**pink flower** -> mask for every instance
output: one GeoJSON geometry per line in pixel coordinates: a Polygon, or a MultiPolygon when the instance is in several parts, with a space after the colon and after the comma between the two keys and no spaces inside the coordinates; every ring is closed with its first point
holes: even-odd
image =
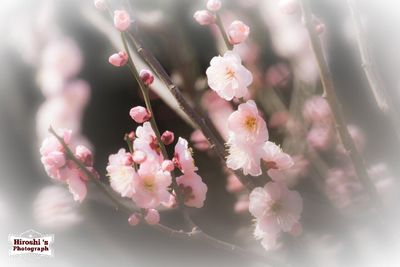
{"type": "Polygon", "coordinates": [[[182,193],[184,198],[184,202],[186,206],[198,208],[204,207],[203,206],[206,198],[207,186],[202,180],[200,176],[194,172],[188,172],[183,175],[176,178],[177,182],[182,193]]]}
{"type": "Polygon", "coordinates": [[[228,33],[230,43],[234,45],[237,44],[239,44],[245,41],[247,38],[250,32],[250,28],[245,24],[242,21],[236,20],[232,22],[227,31],[228,33]]]}
{"type": "Polygon", "coordinates": [[[132,195],[132,200],[141,208],[149,209],[150,208],[155,208],[163,202],[168,202],[170,198],[170,194],[168,191],[169,186],[171,185],[172,179],[170,173],[163,171],[160,167],[160,163],[148,160],[141,164],[137,174],[133,180],[133,185],[134,191],[132,195]]]}
{"type": "Polygon", "coordinates": [[[331,124],[315,124],[310,130],[307,136],[307,140],[310,146],[315,149],[317,150],[324,151],[328,150],[331,146],[334,140],[333,141],[334,133],[331,124]]]}
{"type": "Polygon", "coordinates": [[[281,244],[279,243],[278,242],[279,234],[270,234],[265,232],[261,230],[258,224],[257,223],[254,231],[254,235],[255,239],[260,240],[261,240],[261,243],[264,249],[268,251],[272,250],[276,250],[280,248],[281,244]]]}
{"type": "Polygon", "coordinates": [[[286,14],[293,14],[299,10],[300,6],[298,0],[280,0],[279,3],[279,8],[281,11],[282,12],[286,14]]]}
{"type": "Polygon", "coordinates": [[[210,63],[210,67],[206,71],[209,86],[213,90],[221,97],[229,101],[235,97],[240,98],[245,96],[248,92],[247,88],[252,82],[253,78],[251,72],[242,65],[240,57],[235,53],[231,51],[227,51],[223,57],[219,56],[213,58],[210,63]]]}
{"type": "Polygon", "coordinates": [[[206,5],[208,10],[213,12],[217,12],[221,7],[221,1],[217,0],[208,0],[206,5]]]}
{"type": "Polygon", "coordinates": [[[194,13],[193,17],[199,24],[203,26],[213,24],[215,23],[216,19],[215,15],[210,12],[207,10],[199,10],[194,13]]]}
{"type": "Polygon", "coordinates": [[[256,145],[251,144],[249,145],[245,143],[236,141],[234,134],[230,136],[232,137],[228,140],[227,145],[229,148],[228,150],[229,154],[227,158],[227,165],[229,169],[235,170],[242,169],[244,174],[244,175],[259,176],[262,172],[260,166],[260,161],[264,154],[263,145],[258,144],[256,145]]]}
{"type": "Polygon", "coordinates": [[[128,61],[128,54],[126,52],[122,51],[121,52],[115,53],[109,57],[109,63],[113,65],[113,66],[120,67],[125,65],[128,61]]]}
{"type": "Polygon", "coordinates": [[[159,223],[160,219],[160,215],[158,211],[155,209],[148,209],[144,218],[146,222],[150,225],[154,225],[158,223],[159,223]]]}
{"type": "Polygon", "coordinates": [[[108,178],[109,176],[111,187],[123,197],[131,197],[134,191],[133,184],[133,180],[136,175],[135,171],[131,164],[127,164],[127,158],[131,157],[130,153],[127,153],[122,147],[117,154],[113,154],[109,156],[109,162],[107,168],[106,167],[108,178]]]}
{"type": "MultiPolygon", "coordinates": [[[[41,147],[40,146],[41,161],[48,175],[52,178],[58,180],[62,180],[62,175],[61,177],[60,169],[66,166],[67,160],[64,151],[63,146],[59,142],[55,136],[51,136],[43,140],[41,147]]],[[[61,136],[63,136],[63,139],[66,144],[69,144],[71,138],[72,132],[69,130],[61,130],[61,136]]]]}
{"type": "Polygon", "coordinates": [[[293,165],[293,161],[291,157],[287,154],[283,152],[281,148],[274,143],[269,141],[267,141],[264,145],[263,150],[264,148],[264,152],[263,159],[267,167],[269,176],[274,177],[274,174],[288,169],[292,167],[293,165]]]}
{"type": "Polygon", "coordinates": [[[165,131],[161,136],[161,141],[162,141],[164,145],[169,145],[173,143],[174,139],[174,133],[170,131],[165,131]]]}
{"type": "Polygon", "coordinates": [[[80,171],[76,168],[67,168],[65,173],[66,181],[69,187],[69,191],[71,192],[73,196],[75,201],[77,201],[81,202],[85,199],[87,192],[86,182],[80,175],[80,171]]]}
{"type": "Polygon", "coordinates": [[[299,222],[300,217],[303,207],[302,198],[298,192],[289,190],[286,186],[280,183],[272,182],[268,182],[263,188],[259,187],[254,189],[250,194],[250,200],[249,211],[256,219],[258,236],[262,236],[263,239],[267,238],[267,241],[276,240],[276,237],[282,232],[290,232],[295,225],[299,222]]]}
{"type": "Polygon", "coordinates": [[[174,162],[179,169],[184,173],[191,173],[197,170],[197,168],[195,165],[194,160],[192,156],[192,150],[188,147],[188,143],[186,139],[179,137],[177,144],[175,145],[174,162]]]}
{"type": "Polygon", "coordinates": [[[129,113],[131,117],[134,121],[138,123],[142,123],[149,120],[151,117],[151,113],[145,108],[141,106],[136,106],[131,109],[129,113]]]}
{"type": "Polygon", "coordinates": [[[78,145],[75,150],[75,155],[84,165],[88,166],[92,166],[93,164],[93,156],[91,151],[86,147],[82,145],[78,145]]]}
{"type": "Polygon", "coordinates": [[[150,122],[146,122],[141,126],[137,127],[136,131],[136,135],[137,137],[134,141],[133,145],[134,151],[138,151],[137,150],[141,151],[145,153],[147,158],[146,160],[154,161],[155,160],[159,162],[159,164],[161,164],[163,160],[164,160],[155,134],[151,126],[150,122]]]}
{"type": "Polygon", "coordinates": [[[245,104],[240,104],[237,111],[235,111],[229,116],[227,125],[230,132],[234,134],[237,141],[244,142],[251,144],[262,143],[268,140],[268,132],[265,121],[261,117],[258,112],[257,106],[253,100],[248,100],[245,104]]]}
{"type": "Polygon", "coordinates": [[[140,78],[146,86],[149,86],[153,83],[154,79],[153,73],[146,69],[142,69],[144,70],[141,70],[139,76],[140,78]]]}
{"type": "Polygon", "coordinates": [[[129,27],[131,23],[131,20],[129,15],[127,11],[123,10],[118,10],[114,11],[114,25],[118,30],[122,32],[127,30],[129,27]]]}

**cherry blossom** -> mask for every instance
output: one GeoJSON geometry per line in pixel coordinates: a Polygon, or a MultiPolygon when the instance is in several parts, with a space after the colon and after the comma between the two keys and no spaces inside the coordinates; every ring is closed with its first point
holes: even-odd
{"type": "Polygon", "coordinates": [[[206,70],[206,74],[208,79],[208,84],[212,90],[213,90],[221,97],[226,100],[230,101],[235,97],[240,98],[245,96],[248,92],[248,87],[252,82],[253,78],[251,72],[242,65],[239,55],[232,51],[227,51],[223,57],[219,56],[213,58],[210,63],[210,67],[206,70]]]}
{"type": "Polygon", "coordinates": [[[206,196],[207,190],[207,186],[202,180],[200,176],[194,172],[188,172],[183,175],[178,177],[176,179],[180,189],[183,194],[184,202],[186,206],[192,207],[199,208],[203,207],[206,196]]]}
{"type": "Polygon", "coordinates": [[[186,139],[179,137],[178,140],[177,144],[175,146],[174,162],[178,168],[183,172],[181,173],[192,173],[198,169],[195,165],[194,160],[192,154],[192,150],[188,147],[188,143],[186,139]]]}
{"type": "Polygon", "coordinates": [[[268,171],[268,175],[272,177],[276,177],[274,174],[284,170],[286,170],[292,167],[293,165],[293,161],[291,157],[287,154],[283,152],[281,148],[274,143],[269,141],[264,144],[264,145],[263,149],[265,153],[264,154],[262,159],[263,159],[267,167],[268,171]]]}
{"type": "Polygon", "coordinates": [[[161,164],[163,160],[163,157],[155,134],[151,126],[150,122],[146,122],[141,126],[137,127],[136,132],[136,137],[133,144],[133,147],[135,151],[139,150],[146,154],[147,159],[151,161],[156,160],[161,164]]]}

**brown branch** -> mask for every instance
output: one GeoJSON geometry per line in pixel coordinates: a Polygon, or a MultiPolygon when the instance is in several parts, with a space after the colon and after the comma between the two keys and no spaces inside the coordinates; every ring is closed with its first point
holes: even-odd
{"type": "Polygon", "coordinates": [[[333,81],[330,74],[327,63],[324,56],[322,46],[315,28],[315,26],[312,21],[312,12],[309,0],[302,0],[301,3],[305,25],[308,31],[312,48],[314,52],[319,70],[320,77],[324,90],[324,94],[332,110],[334,121],[341,140],[353,164],[356,174],[366,190],[374,204],[379,208],[381,207],[380,201],[375,186],[371,181],[367,172],[365,164],[363,159],[359,153],[347,128],[347,124],[344,117],[341,105],[335,92],[333,81]]]}

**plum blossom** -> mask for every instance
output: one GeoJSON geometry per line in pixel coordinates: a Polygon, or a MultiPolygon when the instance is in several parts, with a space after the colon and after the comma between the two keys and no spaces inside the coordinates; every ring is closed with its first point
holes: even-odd
{"type": "Polygon", "coordinates": [[[133,144],[134,151],[141,151],[146,154],[147,160],[153,161],[154,160],[158,161],[160,165],[163,161],[163,157],[155,134],[151,126],[150,122],[146,122],[141,126],[137,127],[136,132],[136,137],[133,144]]]}
{"type": "Polygon", "coordinates": [[[124,10],[115,10],[114,13],[114,25],[118,30],[122,32],[127,30],[129,27],[131,23],[131,19],[128,12],[124,10]]]}
{"type": "Polygon", "coordinates": [[[256,218],[256,226],[255,235],[257,239],[262,239],[262,244],[266,250],[277,248],[276,241],[281,232],[291,232],[293,227],[298,227],[299,222],[303,207],[302,199],[299,193],[288,189],[284,184],[276,182],[268,182],[263,188],[259,187],[255,188],[250,194],[249,199],[250,199],[249,210],[252,215],[256,218]]]}
{"type": "Polygon", "coordinates": [[[264,144],[264,145],[263,149],[265,153],[262,158],[264,161],[267,167],[268,171],[268,175],[272,177],[277,177],[273,174],[279,173],[281,171],[287,170],[293,166],[293,161],[291,157],[287,154],[283,152],[281,148],[274,143],[269,141],[264,144]]]}
{"type": "Polygon", "coordinates": [[[260,143],[265,142],[268,138],[268,132],[267,127],[265,121],[261,117],[258,112],[257,106],[253,100],[249,100],[245,103],[239,105],[238,110],[234,112],[229,116],[227,126],[230,132],[234,134],[236,139],[239,141],[248,143],[260,143]]]}
{"type": "Polygon", "coordinates": [[[206,74],[208,79],[208,84],[212,90],[213,90],[222,98],[229,101],[235,97],[240,98],[245,96],[248,92],[248,87],[252,82],[253,78],[251,72],[242,65],[239,55],[232,51],[227,51],[223,57],[219,56],[213,58],[210,63],[210,67],[206,70],[206,74]]]}
{"type": "Polygon", "coordinates": [[[183,172],[181,173],[191,173],[198,170],[197,169],[192,154],[192,150],[188,146],[188,141],[183,138],[179,137],[178,140],[177,144],[175,145],[174,162],[177,167],[183,172]]]}
{"type": "Polygon", "coordinates": [[[171,185],[172,179],[170,173],[162,170],[160,165],[158,162],[146,160],[140,167],[138,171],[134,176],[132,186],[133,184],[132,200],[141,208],[149,209],[154,208],[161,204],[163,202],[168,202],[170,198],[170,194],[168,191],[169,186],[171,185]]]}
{"type": "Polygon", "coordinates": [[[230,43],[235,45],[238,44],[243,43],[247,38],[250,32],[250,28],[244,23],[242,21],[236,20],[232,22],[227,31],[228,33],[230,43]]]}
{"type": "Polygon", "coordinates": [[[136,213],[133,213],[128,219],[128,223],[133,226],[135,226],[139,224],[141,220],[141,218],[140,214],[136,213]]]}
{"type": "Polygon", "coordinates": [[[329,123],[331,120],[331,112],[332,114],[330,107],[328,103],[323,97],[319,96],[313,96],[305,102],[303,109],[303,115],[306,120],[312,123],[329,123]]]}
{"type": "Polygon", "coordinates": [[[203,207],[206,196],[207,190],[207,186],[202,180],[200,176],[194,172],[188,172],[180,176],[176,179],[180,189],[183,194],[184,202],[186,206],[192,207],[199,208],[203,207]]]}
{"type": "Polygon", "coordinates": [[[169,145],[173,143],[174,139],[174,133],[170,131],[165,131],[161,136],[161,141],[162,141],[164,145],[169,145]]]}
{"type": "MultiPolygon", "coordinates": [[[[68,159],[65,154],[64,148],[55,136],[50,136],[43,141],[40,149],[41,157],[41,161],[43,164],[48,175],[55,180],[68,184],[69,189],[73,196],[75,201],[82,202],[86,196],[87,191],[86,184],[88,180],[87,174],[76,165],[73,161],[68,159]]],[[[83,146],[77,146],[75,153],[75,157],[82,162],[82,163],[92,175],[96,177],[99,175],[97,173],[93,168],[92,154],[89,149],[83,146]]],[[[64,141],[67,145],[70,143],[72,131],[68,130],[63,130],[61,135],[64,141]]]]}
{"type": "Polygon", "coordinates": [[[134,178],[136,174],[134,169],[132,166],[127,160],[131,155],[124,150],[126,149],[120,149],[117,153],[109,156],[109,162],[107,168],[106,167],[108,178],[109,176],[111,187],[123,197],[131,197],[134,191],[132,184],[134,178]]]}

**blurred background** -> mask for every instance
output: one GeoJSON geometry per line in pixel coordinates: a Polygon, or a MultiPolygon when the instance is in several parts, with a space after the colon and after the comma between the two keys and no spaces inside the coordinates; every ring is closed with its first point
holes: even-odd
{"type": "MultiPolygon", "coordinates": [[[[40,162],[39,147],[50,124],[74,129],[76,142],[87,144],[95,151],[95,166],[104,181],[108,156],[126,145],[122,136],[138,127],[128,115],[130,108],[143,103],[137,85],[126,68],[116,68],[108,63],[108,57],[121,45],[108,13],[97,10],[91,0],[70,0],[0,0],[0,197],[1,247],[0,264],[4,266],[71,266],[87,264],[101,266],[119,265],[124,266],[265,266],[263,262],[249,259],[196,242],[171,238],[144,225],[130,226],[125,215],[116,211],[96,189],[90,187],[88,199],[82,204],[76,204],[65,186],[54,184],[46,174],[40,162]],[[29,229],[55,235],[54,257],[36,260],[8,257],[8,235],[21,233],[29,229]]],[[[386,209],[385,218],[376,220],[357,185],[346,187],[346,200],[332,192],[329,174],[348,183],[349,179],[340,167],[342,159],[323,144],[319,146],[313,143],[328,172],[322,183],[311,159],[305,160],[302,174],[296,173],[294,188],[304,197],[304,211],[302,216],[303,234],[300,238],[287,237],[279,251],[266,253],[252,235],[252,218],[247,211],[245,193],[229,189],[225,171],[212,152],[202,149],[193,136],[194,153],[199,172],[208,187],[207,199],[203,208],[190,211],[194,221],[206,232],[221,239],[286,261],[294,266],[399,266],[400,262],[396,255],[400,233],[398,229],[399,172],[399,140],[390,120],[377,106],[362,68],[353,23],[346,0],[314,0],[311,7],[324,29],[320,35],[335,85],[347,119],[362,144],[362,154],[374,174],[386,209]]],[[[302,154],[304,144],[295,137],[286,139],[287,115],[281,106],[293,107],[294,92],[301,92],[300,101],[322,92],[317,69],[301,19],[301,14],[288,15],[279,13],[276,0],[223,0],[222,19],[227,26],[235,18],[243,21],[252,28],[249,40],[236,48],[255,77],[251,93],[263,109],[270,128],[270,136],[292,154],[302,154]]],[[[109,1],[110,9],[127,8],[137,20],[147,48],[153,52],[191,103],[215,125],[215,131],[225,135],[218,125],[218,114],[223,103],[218,102],[207,87],[205,72],[212,57],[222,53],[223,44],[215,28],[199,26],[193,18],[194,11],[205,8],[205,1],[174,0],[120,1],[109,1]]],[[[377,1],[355,1],[376,71],[394,106],[399,106],[400,30],[400,3],[391,0],[377,1]]],[[[152,96],[154,112],[161,131],[171,130],[189,140],[194,130],[175,110],[171,97],[158,91],[166,90],[157,82],[152,96]]],[[[177,211],[162,212],[162,221],[179,229],[181,221],[177,211]]]]}

